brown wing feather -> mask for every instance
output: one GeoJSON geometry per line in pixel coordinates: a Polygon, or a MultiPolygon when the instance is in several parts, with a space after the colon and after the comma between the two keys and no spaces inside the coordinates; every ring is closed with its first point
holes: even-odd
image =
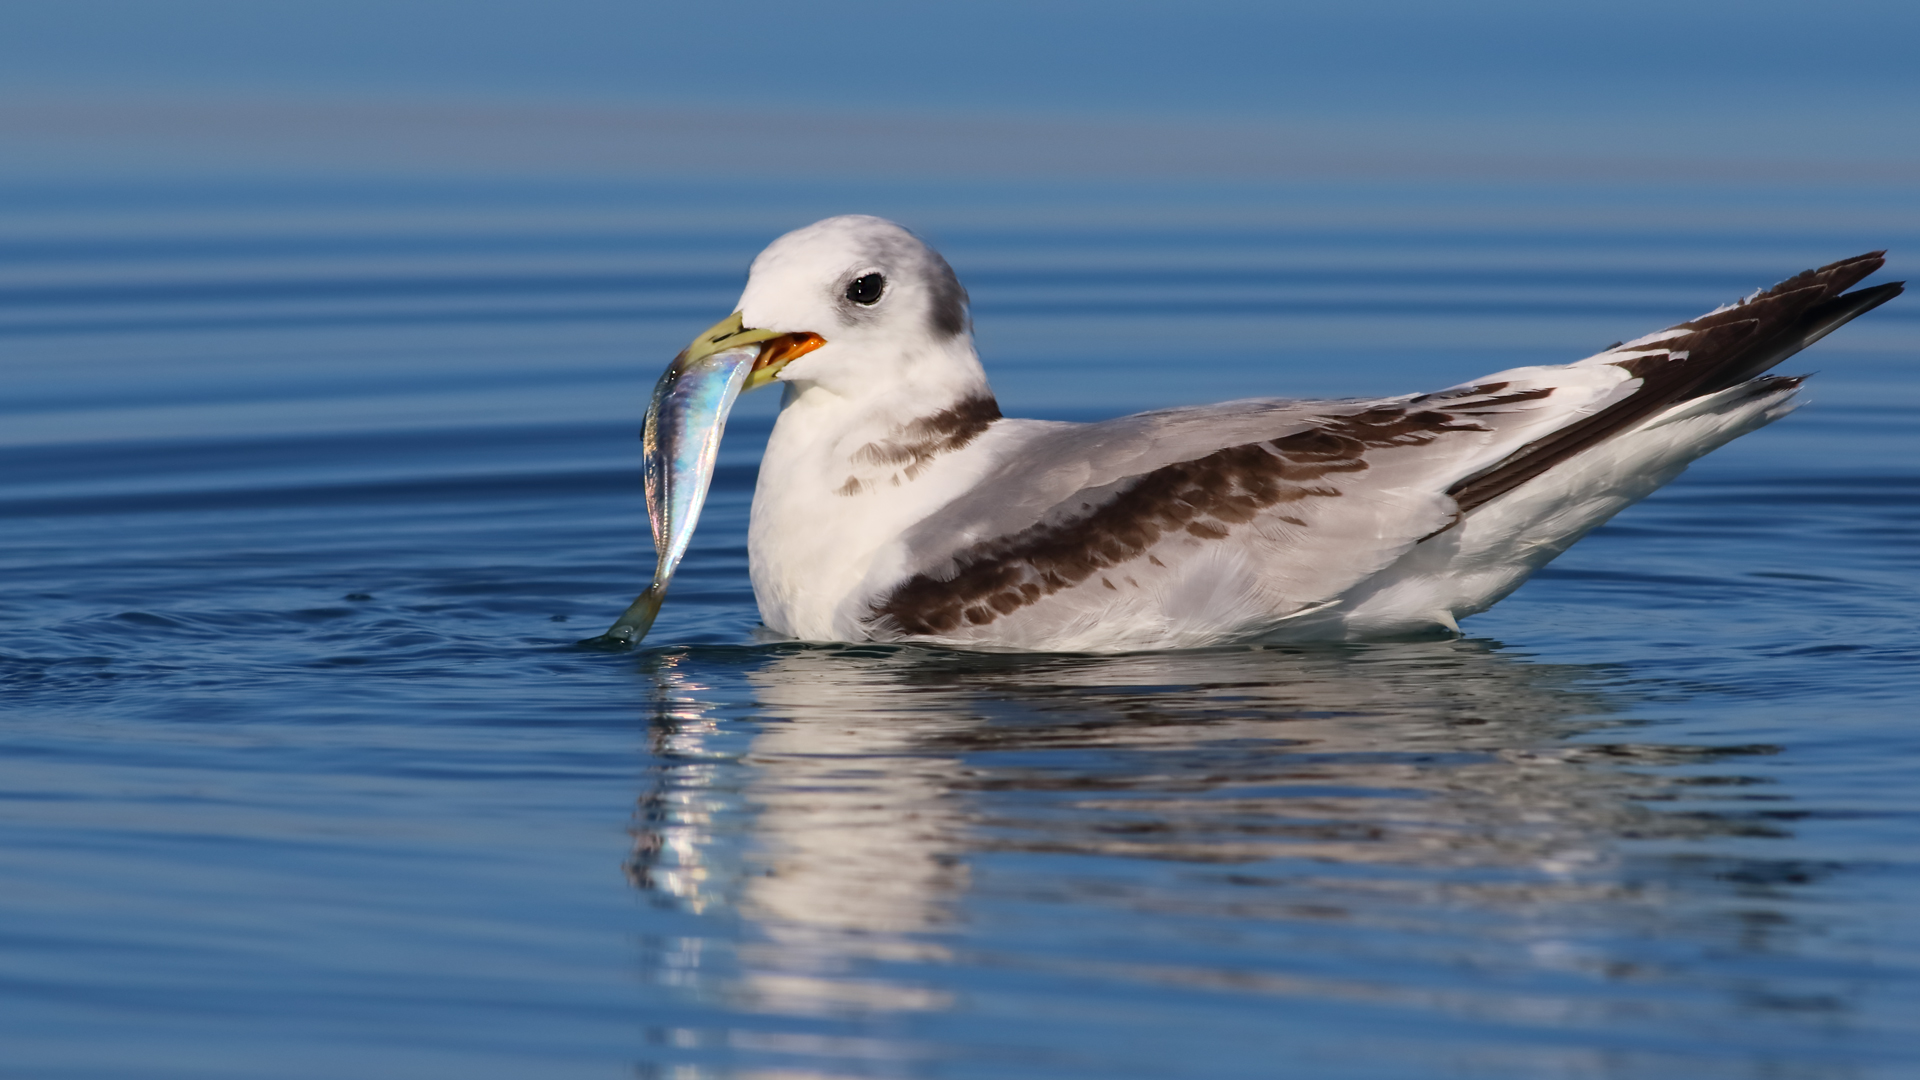
{"type": "Polygon", "coordinates": [[[945,635],[968,626],[982,626],[1148,554],[1164,537],[1180,532],[1201,541],[1218,541],[1262,514],[1303,527],[1306,523],[1281,508],[1304,500],[1338,498],[1344,493],[1329,478],[1370,469],[1367,450],[1421,446],[1456,432],[1488,432],[1481,418],[1515,404],[1548,398],[1553,388],[1511,388],[1502,382],[1413,397],[1352,413],[1320,416],[1309,429],[1258,442],[1226,447],[1195,459],[1172,463],[1134,477],[1062,515],[956,553],[949,573],[918,573],[890,590],[871,607],[868,624],[898,635],[945,635]]]}

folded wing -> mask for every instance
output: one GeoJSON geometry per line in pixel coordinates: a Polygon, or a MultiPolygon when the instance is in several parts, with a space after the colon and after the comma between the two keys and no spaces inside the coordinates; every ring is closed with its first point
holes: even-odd
{"type": "Polygon", "coordinates": [[[1154,412],[1086,426],[1005,421],[996,465],[980,483],[903,535],[879,560],[847,618],[873,638],[1077,650],[1182,647],[1255,636],[1320,608],[1481,506],[1666,409],[1753,378],[1839,325],[1899,293],[1898,284],[1842,294],[1882,262],[1876,253],[1811,271],[1714,313],[1569,365],[1515,369],[1435,393],[1371,400],[1323,402],[1256,400],[1154,412]]]}

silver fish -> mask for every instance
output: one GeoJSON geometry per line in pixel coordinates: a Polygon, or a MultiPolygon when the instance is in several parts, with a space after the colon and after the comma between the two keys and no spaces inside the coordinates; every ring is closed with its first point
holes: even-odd
{"type": "Polygon", "coordinates": [[[685,555],[707,495],[728,415],[743,388],[765,384],[783,363],[824,343],[818,336],[743,329],[738,312],[702,334],[677,357],[657,382],[643,427],[645,490],[657,562],[651,583],[605,633],[581,644],[634,645],[645,636],[657,616],[671,578],[685,555]]]}

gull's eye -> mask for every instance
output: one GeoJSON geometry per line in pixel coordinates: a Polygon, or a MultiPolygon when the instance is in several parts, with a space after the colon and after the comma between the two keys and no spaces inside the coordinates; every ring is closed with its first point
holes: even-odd
{"type": "Polygon", "coordinates": [[[845,295],[848,300],[864,306],[870,306],[879,300],[885,288],[886,280],[882,274],[876,272],[867,274],[852,281],[847,287],[845,295]]]}

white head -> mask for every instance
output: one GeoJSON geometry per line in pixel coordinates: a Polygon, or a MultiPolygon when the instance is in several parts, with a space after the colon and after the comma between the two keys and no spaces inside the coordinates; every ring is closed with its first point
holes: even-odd
{"type": "Polygon", "coordinates": [[[731,342],[768,341],[750,387],[778,380],[797,392],[817,388],[848,399],[907,394],[924,397],[936,408],[955,398],[985,392],[985,380],[973,350],[967,294],[945,260],[906,228],[874,216],[850,215],[826,219],[778,238],[755,259],[733,319],[702,336],[717,348],[731,342]]]}

